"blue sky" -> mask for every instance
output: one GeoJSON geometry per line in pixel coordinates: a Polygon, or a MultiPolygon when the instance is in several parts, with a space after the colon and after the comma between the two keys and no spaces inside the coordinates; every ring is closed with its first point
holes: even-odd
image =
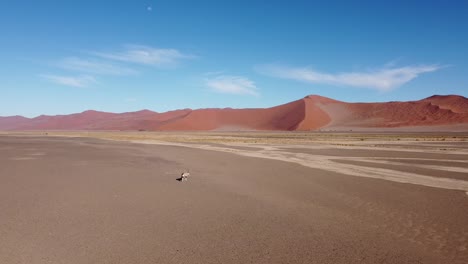
{"type": "Polygon", "coordinates": [[[217,1],[142,0],[130,1],[57,1],[43,0],[39,1],[0,1],[0,60],[0,116],[21,115],[31,117],[43,114],[67,114],[91,109],[113,112],[122,112],[148,109],[162,112],[182,108],[232,107],[267,107],[295,100],[312,93],[350,102],[365,101],[416,100],[435,94],[458,94],[468,97],[468,1],[217,1]]]}

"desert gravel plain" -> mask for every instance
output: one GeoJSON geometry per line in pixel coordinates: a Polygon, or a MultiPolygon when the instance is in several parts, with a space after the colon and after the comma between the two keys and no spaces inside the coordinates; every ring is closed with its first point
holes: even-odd
{"type": "Polygon", "coordinates": [[[0,132],[0,263],[293,263],[438,263],[468,264],[468,133],[370,133],[198,132],[71,132],[0,132]],[[192,174],[187,182],[178,182],[177,177],[187,168],[192,174]]]}

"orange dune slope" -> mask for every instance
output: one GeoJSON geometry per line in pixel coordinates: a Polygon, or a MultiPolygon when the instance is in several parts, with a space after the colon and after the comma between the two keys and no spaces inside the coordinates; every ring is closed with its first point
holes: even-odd
{"type": "Polygon", "coordinates": [[[400,102],[368,103],[347,103],[333,104],[323,107],[330,116],[332,121],[326,126],[331,127],[342,128],[346,127],[353,128],[390,128],[413,127],[434,127],[460,125],[468,125],[468,103],[468,99],[460,96],[449,95],[447,96],[433,96],[418,101],[400,102]]]}
{"type": "Polygon", "coordinates": [[[462,96],[452,95],[443,96],[435,95],[418,101],[400,102],[365,103],[348,103],[316,95],[310,95],[302,99],[270,108],[254,109],[201,109],[195,110],[185,109],[159,113],[147,110],[124,113],[114,113],[100,112],[91,110],[80,113],[67,115],[47,116],[43,115],[35,118],[27,118],[19,116],[7,117],[0,117],[0,130],[137,130],[160,131],[216,131],[263,130],[286,131],[330,130],[375,129],[410,128],[418,127],[427,129],[445,127],[443,128],[457,127],[468,130],[468,99],[462,96]]]}

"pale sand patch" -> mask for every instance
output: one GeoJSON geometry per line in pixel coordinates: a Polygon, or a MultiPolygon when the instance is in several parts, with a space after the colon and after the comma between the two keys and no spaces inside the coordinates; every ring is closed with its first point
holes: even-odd
{"type": "MultiPolygon", "coordinates": [[[[417,167],[421,168],[438,170],[454,172],[467,173],[468,176],[468,168],[457,167],[453,167],[436,165],[413,164],[410,165],[413,167],[417,167]]],[[[362,161],[367,161],[375,163],[383,164],[400,165],[409,165],[404,163],[400,162],[387,161],[378,159],[367,158],[363,159],[345,158],[340,158],[342,159],[346,159],[362,161]]]]}
{"type": "MultiPolygon", "coordinates": [[[[168,145],[186,147],[225,152],[231,153],[244,156],[270,159],[296,163],[307,167],[324,170],[347,175],[379,179],[402,183],[406,183],[451,190],[459,190],[468,192],[468,181],[454,179],[429,176],[380,168],[365,167],[349,164],[339,163],[332,161],[335,157],[309,154],[288,152],[279,150],[279,146],[272,146],[254,145],[257,147],[262,148],[262,150],[250,151],[252,150],[242,150],[225,147],[207,145],[166,142],[150,140],[144,141],[138,140],[130,142],[136,143],[151,144],[168,145]]],[[[363,160],[360,157],[353,160],[363,160]]]]}
{"type": "Polygon", "coordinates": [[[334,142],[321,142],[316,145],[297,145],[277,146],[277,148],[283,148],[310,149],[314,149],[318,150],[325,149],[341,149],[364,150],[377,150],[386,151],[393,150],[403,152],[410,152],[425,153],[440,154],[440,153],[468,155],[468,151],[464,149],[449,149],[441,150],[438,145],[436,149],[428,149],[406,148],[397,146],[383,142],[378,142],[372,142],[372,144],[380,145],[381,144],[386,144],[386,147],[378,146],[370,146],[369,143],[360,143],[354,142],[351,144],[346,144],[334,142]]]}
{"type": "Polygon", "coordinates": [[[23,160],[34,160],[37,158],[31,157],[12,157],[14,158],[10,158],[10,160],[22,161],[23,160]]]}
{"type": "Polygon", "coordinates": [[[35,153],[31,153],[27,155],[34,156],[43,156],[47,153],[41,152],[37,152],[35,153]]]}
{"type": "MultiPolygon", "coordinates": [[[[384,159],[389,160],[407,160],[412,161],[410,160],[427,161],[434,161],[434,159],[423,158],[419,158],[415,159],[416,158],[397,157],[387,157],[383,158],[373,158],[373,160],[377,159],[378,160],[384,159]]],[[[436,159],[436,161],[441,162],[446,162],[455,163],[459,163],[456,165],[467,164],[468,164],[468,161],[457,160],[447,159],[436,159]]],[[[407,163],[402,163],[405,164],[407,163]]]]}

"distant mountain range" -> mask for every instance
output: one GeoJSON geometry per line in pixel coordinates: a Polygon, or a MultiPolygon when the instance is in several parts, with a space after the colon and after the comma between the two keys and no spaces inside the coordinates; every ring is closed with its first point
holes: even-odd
{"type": "Polygon", "coordinates": [[[0,130],[136,130],[159,131],[204,131],[223,130],[227,131],[250,130],[305,131],[313,130],[354,131],[365,130],[375,131],[398,130],[411,130],[426,131],[441,130],[468,131],[468,99],[462,96],[452,95],[443,96],[435,95],[418,101],[371,103],[348,103],[316,95],[309,95],[302,99],[270,108],[246,109],[185,109],[159,113],[147,110],[124,113],[112,113],[89,110],[81,113],[51,116],[43,115],[33,118],[28,118],[20,116],[0,117],[0,130]]]}

